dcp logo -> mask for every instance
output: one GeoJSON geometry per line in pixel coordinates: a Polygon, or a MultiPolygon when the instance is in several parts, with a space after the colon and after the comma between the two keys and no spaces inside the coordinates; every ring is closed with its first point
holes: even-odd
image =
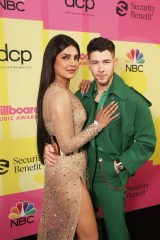
{"type": "Polygon", "coordinates": [[[32,58],[32,53],[28,50],[21,50],[19,51],[15,49],[9,50],[8,44],[5,44],[5,49],[0,49],[0,61],[12,61],[16,62],[20,61],[22,65],[26,62],[29,62],[32,58]]]}
{"type": "Polygon", "coordinates": [[[116,13],[120,16],[125,16],[127,14],[128,8],[128,4],[127,3],[123,1],[119,1],[117,4],[116,13]]]}
{"type": "Polygon", "coordinates": [[[9,161],[4,159],[0,159],[0,175],[2,175],[8,172],[9,170],[9,161]]]}
{"type": "Polygon", "coordinates": [[[65,0],[65,5],[68,7],[73,7],[73,8],[75,7],[83,9],[85,9],[85,12],[89,11],[88,10],[88,9],[92,10],[90,9],[94,9],[95,4],[94,0],[82,0],[84,1],[80,0],[65,0]]]}

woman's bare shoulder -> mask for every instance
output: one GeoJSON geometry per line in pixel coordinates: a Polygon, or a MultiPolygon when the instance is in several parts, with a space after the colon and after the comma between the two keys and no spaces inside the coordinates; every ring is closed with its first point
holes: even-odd
{"type": "Polygon", "coordinates": [[[66,100],[67,102],[70,101],[70,95],[69,90],[56,85],[51,84],[47,89],[44,95],[43,101],[47,100],[48,101],[54,101],[55,103],[60,101],[64,103],[66,100]]]}

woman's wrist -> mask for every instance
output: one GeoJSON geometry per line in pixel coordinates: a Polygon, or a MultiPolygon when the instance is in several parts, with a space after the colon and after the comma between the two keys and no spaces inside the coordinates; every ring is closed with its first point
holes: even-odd
{"type": "Polygon", "coordinates": [[[102,127],[100,125],[97,120],[94,120],[93,124],[97,126],[100,132],[101,130],[102,132],[102,127]]]}

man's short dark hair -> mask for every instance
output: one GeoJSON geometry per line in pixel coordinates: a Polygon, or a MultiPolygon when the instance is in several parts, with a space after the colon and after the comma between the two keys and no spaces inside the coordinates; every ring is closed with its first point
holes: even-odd
{"type": "Polygon", "coordinates": [[[107,50],[115,56],[115,47],[114,43],[110,40],[106,38],[100,37],[96,38],[95,38],[90,41],[87,47],[87,51],[88,57],[89,59],[90,54],[93,52],[97,51],[102,52],[106,50],[107,50]]]}

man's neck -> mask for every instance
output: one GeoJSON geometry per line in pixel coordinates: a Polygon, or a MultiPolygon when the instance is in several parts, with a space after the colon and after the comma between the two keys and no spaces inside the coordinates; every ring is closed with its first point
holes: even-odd
{"type": "Polygon", "coordinates": [[[113,77],[112,77],[109,82],[105,85],[102,85],[96,82],[97,89],[98,93],[104,93],[102,92],[107,91],[111,84],[113,79],[113,77]]]}

